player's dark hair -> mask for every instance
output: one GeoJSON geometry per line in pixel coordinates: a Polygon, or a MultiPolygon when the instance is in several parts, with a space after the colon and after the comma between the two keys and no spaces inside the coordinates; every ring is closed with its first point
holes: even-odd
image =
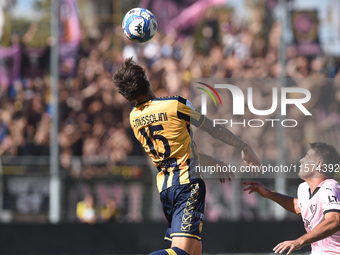
{"type": "Polygon", "coordinates": [[[134,62],[131,57],[126,59],[123,63],[115,72],[113,76],[113,80],[118,89],[119,93],[123,95],[127,100],[132,101],[138,98],[139,96],[147,93],[150,85],[150,83],[146,76],[144,67],[134,62]]]}
{"type": "Polygon", "coordinates": [[[326,144],[326,143],[317,142],[315,143],[310,143],[311,148],[315,151],[316,155],[320,156],[323,160],[323,163],[326,164],[326,169],[324,167],[322,168],[326,170],[330,169],[329,165],[333,165],[333,167],[332,171],[327,171],[323,172],[325,173],[327,177],[331,178],[335,175],[336,164],[340,165],[340,158],[339,154],[335,148],[331,145],[326,144]]]}

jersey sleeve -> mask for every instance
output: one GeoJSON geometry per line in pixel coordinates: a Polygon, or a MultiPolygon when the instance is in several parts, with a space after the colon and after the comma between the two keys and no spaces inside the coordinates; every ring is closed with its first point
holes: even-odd
{"type": "Polygon", "coordinates": [[[181,97],[178,97],[177,111],[177,115],[179,119],[182,119],[186,121],[188,125],[189,124],[192,124],[197,127],[198,127],[202,126],[205,120],[205,116],[200,113],[200,112],[196,110],[189,100],[185,99],[181,97]]]}
{"type": "Polygon", "coordinates": [[[329,212],[339,212],[340,214],[340,191],[339,187],[331,185],[328,186],[323,189],[322,189],[319,197],[322,207],[323,213],[324,215],[329,212]]]}

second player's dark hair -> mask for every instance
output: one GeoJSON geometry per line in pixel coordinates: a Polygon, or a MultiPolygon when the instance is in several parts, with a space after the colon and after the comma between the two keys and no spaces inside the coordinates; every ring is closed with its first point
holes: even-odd
{"type": "MultiPolygon", "coordinates": [[[[317,142],[315,143],[310,143],[311,148],[315,151],[315,153],[323,159],[323,163],[326,164],[326,169],[330,169],[329,165],[333,165],[333,167],[332,171],[326,171],[325,173],[328,177],[332,178],[333,177],[335,172],[336,165],[337,163],[339,167],[340,162],[340,158],[339,154],[335,148],[331,145],[326,144],[326,143],[317,142]]],[[[323,169],[327,170],[324,168],[323,168],[323,169]]]]}
{"type": "Polygon", "coordinates": [[[134,62],[131,57],[126,59],[123,63],[115,72],[113,76],[113,80],[118,89],[119,93],[123,95],[127,100],[132,101],[138,98],[139,96],[147,93],[150,85],[149,81],[146,76],[144,67],[134,62]]]}

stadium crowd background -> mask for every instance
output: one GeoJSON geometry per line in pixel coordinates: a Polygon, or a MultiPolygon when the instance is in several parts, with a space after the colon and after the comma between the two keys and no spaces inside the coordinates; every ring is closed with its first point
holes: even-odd
{"type": "MultiPolygon", "coordinates": [[[[189,87],[191,78],[277,78],[283,68],[285,76],[293,79],[296,85],[309,89],[313,96],[307,108],[313,110],[313,119],[304,120],[305,116],[293,111],[288,113],[288,117],[297,119],[300,124],[293,132],[287,131],[285,143],[287,163],[297,163],[308,148],[310,142],[322,141],[335,145],[339,151],[340,131],[339,126],[340,82],[304,82],[298,78],[340,78],[340,63],[339,58],[320,53],[316,56],[300,56],[294,47],[289,45],[287,49],[287,61],[284,67],[279,65],[278,56],[281,32],[281,28],[278,22],[259,11],[253,13],[247,22],[238,22],[234,12],[227,8],[222,11],[210,7],[204,13],[204,18],[197,24],[196,29],[188,29],[179,33],[166,35],[160,30],[148,44],[135,44],[125,38],[119,25],[109,26],[101,23],[95,28],[98,33],[91,34],[86,29],[82,30],[76,76],[59,80],[60,96],[60,130],[59,137],[61,166],[64,174],[68,178],[91,180],[108,176],[108,168],[103,168],[93,165],[76,172],[72,163],[73,157],[83,157],[83,160],[95,160],[111,166],[122,165],[133,156],[147,157],[133,135],[129,122],[129,113],[133,105],[125,100],[116,90],[112,78],[113,71],[128,57],[133,56],[134,60],[144,65],[156,96],[180,95],[186,98],[190,97],[189,87]],[[119,47],[113,43],[113,36],[121,43],[119,47]]],[[[9,84],[2,84],[0,92],[0,156],[32,156],[49,155],[50,111],[49,107],[50,93],[50,80],[46,69],[41,77],[26,77],[22,70],[20,78],[9,84]]],[[[278,155],[275,130],[262,128],[256,129],[240,129],[230,128],[236,134],[251,145],[256,153],[263,162],[275,163],[278,155]]],[[[221,156],[221,145],[216,143],[211,139],[196,139],[198,148],[208,148],[212,155],[217,155],[227,163],[233,157],[239,157],[239,151],[225,145],[221,156]]],[[[241,194],[244,206],[251,208],[242,217],[250,220],[257,217],[256,210],[260,203],[256,195],[248,196],[241,194]]],[[[32,24],[28,32],[24,34],[12,33],[11,44],[24,48],[29,46],[29,41],[37,28],[32,24]]],[[[207,204],[214,204],[219,198],[220,193],[224,194],[222,198],[228,202],[233,199],[230,183],[216,193],[208,191],[207,204]]],[[[214,221],[221,219],[228,220],[228,213],[223,213],[224,207],[219,208],[215,206],[213,210],[207,210],[207,220],[214,221]]],[[[135,168],[131,175],[135,178],[154,178],[147,168],[135,168]]],[[[267,87],[259,88],[260,92],[254,94],[254,101],[262,101],[265,96],[270,98],[271,92],[267,87]]],[[[74,199],[79,201],[81,196],[96,190],[92,184],[82,189],[74,199]]],[[[130,217],[130,221],[142,221],[142,216],[137,215],[130,217]]],[[[47,64],[49,47],[46,42],[46,62],[47,64]]],[[[124,199],[120,199],[117,205],[123,207],[124,199]]],[[[97,200],[99,204],[104,204],[105,198],[97,200]]]]}

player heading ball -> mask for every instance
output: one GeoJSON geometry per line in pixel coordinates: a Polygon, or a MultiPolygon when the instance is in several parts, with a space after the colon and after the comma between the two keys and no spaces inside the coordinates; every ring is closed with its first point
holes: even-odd
{"type": "MultiPolygon", "coordinates": [[[[200,255],[202,250],[201,239],[204,212],[205,196],[205,183],[195,171],[195,167],[201,164],[206,165],[225,164],[207,155],[199,154],[192,136],[191,124],[207,132],[213,137],[227,144],[240,149],[242,158],[247,165],[262,165],[249,145],[222,126],[213,127],[213,122],[194,109],[190,101],[179,96],[161,97],[156,97],[143,67],[134,62],[132,58],[128,58],[115,72],[113,79],[120,93],[129,101],[137,101],[130,114],[130,123],[136,138],[140,142],[158,170],[156,182],[165,215],[168,222],[168,228],[164,239],[172,242],[171,249],[153,252],[152,255],[161,255],[174,254],[183,255],[187,254],[194,255],[200,255]]],[[[226,175],[230,179],[229,173],[221,173],[220,180],[224,183],[226,175]]]]}

